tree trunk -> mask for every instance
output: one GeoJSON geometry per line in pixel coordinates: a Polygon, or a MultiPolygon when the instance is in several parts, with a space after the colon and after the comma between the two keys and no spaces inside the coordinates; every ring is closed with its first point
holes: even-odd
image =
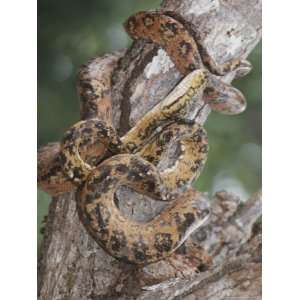
{"type": "MultiPolygon", "coordinates": [[[[242,206],[238,198],[225,192],[217,193],[211,201],[212,216],[208,224],[193,235],[193,240],[200,244],[212,259],[210,268],[198,272],[176,257],[141,268],[122,263],[105,253],[86,232],[78,218],[73,191],[54,198],[50,205],[39,257],[38,287],[39,299],[47,300],[108,299],[231,299],[239,297],[246,299],[261,299],[261,228],[260,224],[261,206],[261,196],[259,192],[242,206]]],[[[246,58],[261,38],[261,0],[164,0],[161,9],[176,12],[193,25],[198,40],[205,44],[209,52],[218,63],[239,57],[246,58]]],[[[164,51],[153,44],[141,40],[134,43],[123,55],[113,75],[113,125],[123,134],[134,125],[137,120],[157,103],[163,99],[182,77],[164,51]]],[[[165,205],[138,195],[126,188],[118,190],[121,212],[136,220],[145,221],[157,214],[165,205]]],[[[205,105],[197,121],[203,125],[210,112],[210,108],[199,100],[199,106],[205,105]]],[[[231,72],[222,78],[227,84],[234,78],[235,74],[231,72]]],[[[203,194],[197,193],[197,197],[207,197],[203,194]]]]}

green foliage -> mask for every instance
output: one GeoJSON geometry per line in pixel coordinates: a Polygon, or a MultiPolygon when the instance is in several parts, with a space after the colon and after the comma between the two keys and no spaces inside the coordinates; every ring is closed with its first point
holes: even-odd
{"type": "MultiPolygon", "coordinates": [[[[75,76],[79,66],[91,58],[98,55],[128,46],[130,41],[122,27],[122,23],[128,16],[137,11],[157,8],[161,1],[115,0],[91,0],[87,1],[77,0],[70,1],[40,0],[38,4],[38,143],[39,147],[47,142],[59,140],[66,129],[78,120],[79,112],[78,100],[75,87],[75,76]]],[[[211,114],[205,126],[208,132],[210,147],[209,158],[204,171],[195,186],[201,190],[211,193],[222,188],[237,192],[244,200],[261,186],[261,44],[251,54],[250,59],[254,67],[251,74],[233,83],[247,96],[248,108],[243,114],[236,116],[226,116],[216,113],[211,114]]],[[[38,191],[38,231],[43,217],[46,213],[50,198],[43,191],[38,191]]]]}

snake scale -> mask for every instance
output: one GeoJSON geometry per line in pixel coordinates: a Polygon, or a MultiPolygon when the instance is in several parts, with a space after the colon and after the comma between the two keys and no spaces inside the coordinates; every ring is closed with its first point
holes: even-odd
{"type": "MultiPolygon", "coordinates": [[[[220,65],[216,64],[202,45],[197,44],[189,27],[179,16],[165,12],[139,12],[128,19],[125,24],[126,31],[134,39],[144,39],[156,44],[165,50],[181,74],[185,76],[169,95],[142,117],[131,130],[121,137],[117,133],[112,124],[111,97],[111,75],[119,57],[109,56],[94,59],[80,69],[78,77],[78,91],[81,101],[81,121],[72,126],[65,134],[60,144],[59,152],[53,160],[51,168],[39,172],[38,181],[40,186],[49,193],[54,195],[69,190],[71,185],[77,187],[76,197],[77,207],[80,219],[88,232],[101,247],[112,256],[125,262],[141,265],[145,265],[165,258],[183,244],[190,234],[206,222],[209,216],[209,208],[206,203],[194,199],[190,185],[200,174],[206,161],[209,148],[206,131],[197,123],[186,119],[186,114],[195,98],[202,94],[213,110],[228,114],[237,114],[244,110],[246,105],[245,99],[239,91],[219,80],[214,75],[223,75],[233,70],[238,70],[239,75],[243,76],[250,71],[251,67],[247,61],[236,59],[220,65]],[[136,222],[123,216],[114,201],[117,188],[124,184],[137,192],[159,201],[171,202],[159,215],[145,223],[136,222]],[[162,158],[167,155],[173,155],[172,162],[162,169],[157,168],[162,158]],[[170,152],[169,146],[171,142],[174,149],[170,152]]],[[[45,149],[40,151],[41,158],[43,153],[45,149]]]]}

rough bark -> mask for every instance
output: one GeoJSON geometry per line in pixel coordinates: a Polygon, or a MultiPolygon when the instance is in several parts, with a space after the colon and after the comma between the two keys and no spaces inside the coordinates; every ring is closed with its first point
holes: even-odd
{"type": "MultiPolygon", "coordinates": [[[[229,299],[239,297],[250,299],[261,299],[261,229],[259,220],[261,213],[261,193],[256,194],[245,204],[241,204],[238,198],[225,192],[220,192],[211,200],[212,216],[208,224],[193,235],[193,240],[199,243],[212,259],[212,264],[210,268],[199,273],[189,272],[187,265],[176,258],[153,264],[142,269],[121,263],[108,255],[89,237],[79,221],[75,207],[74,192],[54,198],[50,205],[48,216],[44,231],[44,238],[40,251],[38,285],[40,299],[46,300],[71,299],[207,299],[229,299]]],[[[175,11],[192,24],[198,40],[203,42],[217,62],[221,63],[235,57],[246,57],[260,40],[261,34],[261,1],[253,0],[164,0],[161,9],[175,11]]],[[[181,77],[164,51],[149,43],[138,41],[131,46],[121,60],[113,76],[113,92],[114,124],[121,134],[125,132],[146,112],[158,102],[174,87],[181,77]]],[[[121,210],[131,218],[142,221],[147,220],[158,213],[164,205],[140,196],[123,187],[118,193],[121,210]]],[[[210,108],[199,100],[199,105],[204,106],[197,121],[203,125],[210,112],[210,108]]],[[[228,83],[235,77],[233,71],[222,79],[228,83]]],[[[199,192],[198,197],[207,197],[199,192]]]]}

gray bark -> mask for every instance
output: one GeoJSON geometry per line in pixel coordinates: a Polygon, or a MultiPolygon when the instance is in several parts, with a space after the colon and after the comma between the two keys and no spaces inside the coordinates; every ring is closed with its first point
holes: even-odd
{"type": "MultiPolygon", "coordinates": [[[[236,196],[221,191],[211,200],[212,216],[208,224],[193,235],[193,240],[200,244],[212,258],[212,265],[208,270],[198,273],[184,265],[179,265],[180,272],[172,259],[150,265],[141,269],[119,262],[104,252],[88,235],[79,221],[75,207],[74,191],[55,198],[51,202],[40,253],[38,281],[39,299],[48,300],[68,299],[72,300],[83,299],[226,299],[237,297],[252,299],[261,299],[261,228],[259,219],[261,214],[261,196],[259,192],[242,205],[236,196]]],[[[162,6],[164,10],[175,11],[192,24],[197,33],[197,39],[204,43],[217,62],[221,63],[235,57],[246,58],[261,38],[261,1],[253,0],[164,0],[162,6]]],[[[163,98],[177,83],[182,78],[164,51],[152,44],[139,40],[126,52],[113,76],[113,94],[114,124],[121,134],[125,132],[146,112],[163,98]]],[[[118,193],[121,209],[129,217],[141,221],[145,221],[157,214],[162,209],[163,204],[142,197],[123,187],[118,193]]],[[[210,112],[210,108],[205,105],[197,121],[203,125],[210,112]]],[[[233,71],[222,79],[229,83],[235,77],[233,71]]],[[[198,197],[207,197],[199,192],[198,197]]]]}

